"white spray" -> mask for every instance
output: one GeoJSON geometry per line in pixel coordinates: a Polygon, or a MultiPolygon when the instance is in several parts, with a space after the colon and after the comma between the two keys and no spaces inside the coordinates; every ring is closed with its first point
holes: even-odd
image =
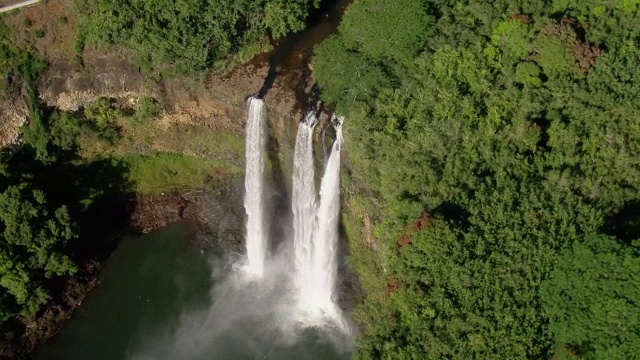
{"type": "Polygon", "coordinates": [[[312,280],[313,276],[313,239],[316,215],[316,193],[314,181],[313,136],[313,129],[317,121],[313,113],[309,113],[303,121],[299,123],[295,147],[292,185],[292,206],[294,226],[294,258],[296,287],[299,291],[299,297],[302,302],[308,302],[313,295],[313,289],[315,285],[312,280]]]}
{"type": "Polygon", "coordinates": [[[247,217],[246,222],[247,272],[254,276],[262,276],[267,252],[267,241],[264,226],[264,202],[263,198],[264,186],[265,151],[266,141],[266,109],[263,100],[251,97],[248,101],[248,111],[246,129],[246,154],[245,187],[244,205],[247,217]]]}
{"type": "Polygon", "coordinates": [[[320,194],[320,202],[317,217],[317,229],[313,241],[314,256],[313,267],[313,280],[315,292],[314,297],[314,305],[327,311],[331,311],[335,307],[334,296],[337,274],[337,259],[338,231],[340,208],[340,153],[343,140],[341,127],[343,119],[334,117],[333,121],[336,129],[336,135],[321,183],[320,194]]]}
{"type": "Polygon", "coordinates": [[[342,142],[342,119],[334,118],[333,122],[336,129],[336,139],[333,144],[321,183],[319,204],[317,203],[314,182],[312,138],[313,125],[317,120],[309,114],[299,125],[294,158],[292,209],[294,214],[294,239],[296,283],[299,294],[298,302],[303,322],[322,322],[328,318],[335,320],[342,320],[334,299],[337,274],[337,260],[338,230],[340,206],[340,153],[342,142]]]}

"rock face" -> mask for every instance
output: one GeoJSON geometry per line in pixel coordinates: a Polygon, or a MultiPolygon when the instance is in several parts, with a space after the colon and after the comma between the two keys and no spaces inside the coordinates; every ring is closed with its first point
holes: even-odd
{"type": "MultiPolygon", "coordinates": [[[[245,101],[247,97],[258,93],[263,86],[270,69],[266,59],[261,59],[237,69],[230,75],[224,77],[213,75],[204,81],[195,84],[183,79],[163,79],[154,83],[144,77],[138,66],[122,55],[105,53],[93,56],[85,60],[84,66],[66,62],[57,62],[52,64],[43,75],[39,88],[40,97],[47,105],[70,111],[76,110],[99,97],[109,97],[132,103],[143,97],[148,96],[158,99],[167,109],[162,120],[168,123],[188,123],[211,127],[242,131],[244,124],[245,101]]],[[[275,115],[275,121],[290,118],[301,113],[297,93],[301,87],[306,88],[306,73],[284,69],[287,73],[285,78],[276,76],[275,82],[268,92],[265,98],[271,113],[275,115]]],[[[282,122],[275,127],[282,131],[285,127],[282,122]]]]}
{"type": "Polygon", "coordinates": [[[131,228],[135,231],[146,233],[180,220],[188,220],[196,222],[199,227],[195,241],[197,246],[204,251],[230,250],[240,252],[243,247],[243,235],[244,211],[242,202],[243,182],[241,176],[226,181],[212,189],[181,192],[164,193],[154,196],[138,196],[131,220],[131,228]]]}
{"type": "Polygon", "coordinates": [[[49,106],[53,106],[66,111],[73,111],[98,97],[123,98],[136,98],[151,94],[146,88],[144,79],[137,66],[128,60],[115,55],[105,54],[104,56],[94,58],[82,68],[77,64],[60,61],[52,64],[41,77],[42,81],[39,92],[41,97],[49,106]]]}
{"type": "Polygon", "coordinates": [[[19,98],[14,99],[9,99],[0,101],[0,127],[0,148],[5,148],[17,143],[19,139],[20,132],[20,128],[24,125],[27,120],[28,114],[28,109],[26,104],[23,99],[19,98]]]}

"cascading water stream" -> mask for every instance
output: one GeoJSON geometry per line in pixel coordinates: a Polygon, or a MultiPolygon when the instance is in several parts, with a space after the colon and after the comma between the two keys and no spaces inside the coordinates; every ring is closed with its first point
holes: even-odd
{"type": "Polygon", "coordinates": [[[342,118],[332,118],[336,131],[336,137],[329,156],[321,182],[320,199],[318,204],[314,185],[313,142],[312,138],[313,128],[317,120],[310,114],[299,124],[294,157],[292,206],[294,217],[295,280],[299,296],[297,300],[301,311],[302,321],[313,324],[324,321],[328,318],[335,320],[342,326],[342,320],[334,300],[337,272],[338,222],[340,209],[340,153],[342,142],[342,118]]]}
{"type": "Polygon", "coordinates": [[[245,186],[244,207],[247,215],[246,224],[247,272],[254,276],[262,276],[266,257],[267,244],[264,226],[264,203],[263,199],[266,137],[266,108],[263,100],[251,97],[248,101],[248,111],[246,129],[246,153],[245,186]]]}
{"type": "MultiPolygon", "coordinates": [[[[321,182],[319,197],[316,192],[314,168],[313,143],[313,131],[318,119],[310,112],[299,124],[295,145],[292,184],[292,194],[294,267],[293,286],[296,292],[295,297],[299,312],[297,319],[306,326],[313,326],[325,324],[327,320],[348,332],[348,328],[344,322],[335,301],[335,292],[337,273],[338,228],[340,209],[340,154],[343,141],[342,134],[342,118],[333,117],[332,121],[336,131],[336,138],[332,146],[321,182]]],[[[247,214],[246,223],[246,235],[247,261],[244,270],[253,277],[264,277],[268,245],[264,216],[265,207],[263,198],[264,186],[266,131],[266,110],[263,100],[251,97],[248,102],[248,110],[246,130],[246,162],[244,206],[247,214]]],[[[279,263],[269,265],[270,269],[276,271],[268,276],[278,276],[279,263]]],[[[271,260],[277,261],[284,258],[276,257],[271,260]]]]}
{"type": "Polygon", "coordinates": [[[338,231],[340,208],[340,153],[343,140],[342,135],[342,118],[333,117],[332,121],[336,130],[336,135],[321,183],[320,196],[320,202],[317,215],[317,229],[312,243],[313,253],[313,278],[314,288],[313,305],[329,313],[335,311],[334,293],[337,274],[337,259],[338,231]]]}
{"type": "Polygon", "coordinates": [[[314,181],[313,130],[317,120],[313,113],[309,113],[303,121],[299,123],[295,147],[292,185],[292,206],[294,226],[294,243],[295,279],[301,302],[307,302],[313,294],[313,251],[312,244],[314,232],[316,213],[316,193],[314,181]]]}

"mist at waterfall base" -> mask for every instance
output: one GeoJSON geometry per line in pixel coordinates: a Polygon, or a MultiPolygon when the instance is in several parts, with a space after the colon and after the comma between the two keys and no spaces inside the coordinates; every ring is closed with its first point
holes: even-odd
{"type": "Polygon", "coordinates": [[[335,119],[336,136],[320,187],[320,196],[316,195],[314,181],[313,130],[317,120],[311,113],[300,123],[295,147],[292,192],[292,219],[275,219],[282,223],[291,222],[284,241],[270,241],[265,213],[269,208],[265,202],[265,165],[266,111],[264,101],[251,97],[248,102],[246,137],[245,207],[246,215],[246,254],[237,254],[212,265],[214,283],[210,292],[210,305],[206,308],[183,313],[175,329],[138,350],[134,358],[138,360],[157,359],[336,359],[348,358],[353,344],[353,336],[335,301],[339,205],[340,149],[342,141],[341,120],[335,119]]]}
{"type": "MultiPolygon", "coordinates": [[[[264,277],[259,281],[236,269],[230,271],[241,257],[235,259],[230,258],[213,266],[213,285],[210,291],[210,301],[208,306],[183,312],[178,321],[178,325],[160,335],[156,335],[134,351],[131,359],[140,360],[162,359],[206,360],[217,359],[266,359],[289,360],[308,359],[337,360],[348,359],[353,341],[352,337],[339,328],[330,326],[310,326],[300,322],[296,315],[296,299],[291,295],[296,292],[291,286],[290,274],[280,267],[267,265],[264,272],[264,277]]],[[[286,257],[284,251],[279,259],[272,259],[266,264],[272,264],[279,260],[285,261],[286,257]]]]}

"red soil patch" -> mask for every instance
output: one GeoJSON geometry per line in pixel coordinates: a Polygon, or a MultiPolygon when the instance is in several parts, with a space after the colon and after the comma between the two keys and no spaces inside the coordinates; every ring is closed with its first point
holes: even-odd
{"type": "Polygon", "coordinates": [[[391,294],[396,293],[401,287],[401,281],[398,276],[394,276],[390,278],[389,278],[387,282],[385,294],[385,298],[388,299],[390,298],[391,294]]]}
{"type": "Polygon", "coordinates": [[[426,227],[430,225],[431,221],[431,220],[430,216],[426,213],[424,213],[414,222],[412,230],[415,232],[419,231],[426,227]]]}
{"type": "Polygon", "coordinates": [[[397,243],[397,247],[400,248],[401,248],[408,245],[412,243],[412,241],[410,237],[408,235],[404,234],[398,239],[397,243]]]}
{"type": "Polygon", "coordinates": [[[427,213],[423,213],[420,217],[415,220],[410,226],[405,227],[402,235],[398,239],[396,244],[396,248],[400,249],[412,243],[411,235],[425,228],[430,225],[431,221],[431,217],[427,213]]]}

